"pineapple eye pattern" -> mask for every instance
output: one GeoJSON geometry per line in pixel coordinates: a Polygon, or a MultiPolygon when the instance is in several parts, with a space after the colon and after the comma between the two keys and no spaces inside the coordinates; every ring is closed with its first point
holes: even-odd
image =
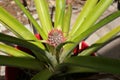
{"type": "Polygon", "coordinates": [[[57,29],[54,29],[50,31],[48,35],[48,41],[47,39],[48,44],[49,44],[55,47],[64,42],[65,40],[65,38],[62,31],[57,29]]]}

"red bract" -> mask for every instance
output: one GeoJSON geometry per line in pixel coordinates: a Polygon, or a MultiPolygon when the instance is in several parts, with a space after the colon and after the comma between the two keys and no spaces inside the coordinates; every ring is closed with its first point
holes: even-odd
{"type": "Polygon", "coordinates": [[[41,40],[42,39],[40,35],[41,34],[35,34],[36,38],[39,40],[41,40]]]}
{"type": "Polygon", "coordinates": [[[79,49],[79,45],[77,45],[75,49],[73,51],[74,55],[78,55],[79,49]]]}
{"type": "Polygon", "coordinates": [[[84,50],[89,47],[87,43],[84,41],[82,41],[80,46],[81,46],[79,50],[80,52],[84,50]]]}
{"type": "MultiPolygon", "coordinates": [[[[83,41],[78,45],[77,45],[75,49],[73,51],[74,55],[79,55],[77,54],[88,48],[89,47],[87,43],[84,41],[83,41]]],[[[95,56],[95,53],[94,53],[92,54],[91,55],[91,56],[95,56]]]]}

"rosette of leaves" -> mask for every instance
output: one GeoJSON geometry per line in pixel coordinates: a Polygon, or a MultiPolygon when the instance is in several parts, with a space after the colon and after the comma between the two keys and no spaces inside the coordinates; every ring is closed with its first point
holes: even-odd
{"type": "Polygon", "coordinates": [[[9,66],[11,66],[33,70],[37,70],[38,72],[37,74],[33,76],[32,80],[48,80],[52,78],[65,80],[66,78],[65,76],[69,74],[79,73],[94,72],[100,72],[113,73],[120,74],[120,60],[107,58],[98,56],[90,56],[91,54],[99,49],[106,44],[107,40],[108,41],[120,32],[120,27],[119,25],[108,33],[95,42],[93,45],[89,46],[89,48],[79,53],[75,56],[70,56],[74,54],[73,53],[74,48],[83,40],[88,37],[94,32],[108,23],[112,21],[120,16],[120,11],[117,11],[107,16],[101,20],[97,21],[99,17],[103,14],[106,9],[112,4],[113,0],[87,0],[83,8],[71,29],[70,28],[70,24],[72,12],[72,3],[67,0],[57,0],[55,1],[56,3],[54,19],[54,25],[52,25],[52,21],[49,14],[49,7],[47,1],[48,0],[34,0],[35,5],[37,13],[38,13],[40,24],[38,24],[29,11],[21,4],[20,0],[14,0],[16,3],[24,13],[32,24],[33,24],[37,32],[41,36],[42,40],[38,40],[34,35],[33,33],[26,29],[24,25],[20,23],[20,22],[4,9],[0,6],[0,22],[5,25],[6,29],[7,28],[17,36],[15,37],[11,36],[1,33],[0,34],[0,51],[4,52],[4,53],[10,55],[8,56],[4,56],[0,55],[0,65],[9,66]],[[9,45],[17,45],[27,49],[31,50],[34,55],[34,56],[29,54],[29,53],[16,49],[9,45]]]}

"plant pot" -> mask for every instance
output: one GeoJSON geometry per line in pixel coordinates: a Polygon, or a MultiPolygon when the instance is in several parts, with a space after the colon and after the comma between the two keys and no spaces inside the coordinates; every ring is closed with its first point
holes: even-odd
{"type": "Polygon", "coordinates": [[[17,80],[18,76],[19,75],[23,72],[18,68],[12,67],[5,67],[5,80],[17,80]]]}
{"type": "Polygon", "coordinates": [[[14,67],[6,67],[5,70],[5,80],[30,80],[33,76],[34,75],[36,74],[36,71],[24,69],[22,69],[14,67]]]}

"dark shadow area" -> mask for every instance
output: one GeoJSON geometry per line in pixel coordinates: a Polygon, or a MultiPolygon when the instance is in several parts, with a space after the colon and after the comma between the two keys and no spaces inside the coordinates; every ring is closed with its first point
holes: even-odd
{"type": "Polygon", "coordinates": [[[0,76],[0,80],[4,80],[4,76],[0,76]]]}

